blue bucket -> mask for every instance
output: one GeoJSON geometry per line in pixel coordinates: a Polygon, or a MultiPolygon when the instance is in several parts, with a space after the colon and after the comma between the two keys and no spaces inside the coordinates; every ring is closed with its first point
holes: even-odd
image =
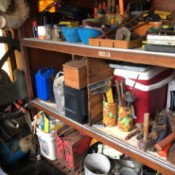
{"type": "Polygon", "coordinates": [[[61,27],[61,30],[67,42],[76,43],[76,42],[80,42],[81,41],[78,34],[77,27],[61,27]]]}
{"type": "Polygon", "coordinates": [[[81,40],[83,44],[88,45],[88,42],[89,38],[96,38],[102,34],[103,33],[99,30],[91,28],[78,28],[78,33],[81,40]]]}

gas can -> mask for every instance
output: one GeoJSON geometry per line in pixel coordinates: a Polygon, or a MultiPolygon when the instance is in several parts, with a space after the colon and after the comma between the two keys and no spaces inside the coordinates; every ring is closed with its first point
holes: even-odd
{"type": "Polygon", "coordinates": [[[38,71],[35,75],[36,86],[37,96],[39,98],[43,100],[50,100],[48,99],[52,100],[53,96],[53,79],[55,74],[55,70],[52,66],[51,68],[43,68],[39,70],[38,71]]]}

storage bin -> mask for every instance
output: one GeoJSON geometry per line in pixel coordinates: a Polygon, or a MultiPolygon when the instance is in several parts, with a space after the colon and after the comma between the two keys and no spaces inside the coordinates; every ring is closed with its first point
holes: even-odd
{"type": "Polygon", "coordinates": [[[88,103],[87,88],[86,88],[79,90],[69,87],[65,85],[64,86],[65,107],[65,116],[73,120],[83,124],[84,123],[86,123],[88,118],[88,103]]]}
{"type": "MultiPolygon", "coordinates": [[[[143,122],[143,117],[144,113],[148,112],[150,113],[152,118],[154,118],[157,111],[159,110],[159,111],[165,108],[166,104],[167,92],[167,85],[174,77],[174,70],[172,69],[167,69],[167,70],[160,68],[160,69],[155,68],[155,70],[150,70],[144,73],[141,73],[145,76],[139,76],[139,77],[135,86],[134,90],[134,94],[136,97],[136,101],[134,102],[135,112],[137,119],[134,121],[137,123],[143,122]],[[153,72],[155,73],[153,75],[152,71],[153,72]],[[145,77],[147,78],[142,78],[145,77]]],[[[126,83],[126,90],[131,90],[135,82],[134,75],[138,75],[138,72],[123,70],[114,69],[114,73],[115,77],[119,82],[122,77],[126,78],[125,85],[126,83]]]]}
{"type": "Polygon", "coordinates": [[[42,131],[37,128],[36,131],[37,131],[37,135],[39,140],[39,142],[41,153],[43,156],[51,160],[56,160],[57,156],[56,153],[56,145],[55,132],[47,133],[46,133],[42,131]]]}
{"type": "Polygon", "coordinates": [[[87,76],[86,63],[86,59],[82,59],[80,60],[76,60],[70,61],[64,64],[63,63],[64,80],[65,85],[76,89],[81,89],[86,87],[87,85],[87,76]]]}

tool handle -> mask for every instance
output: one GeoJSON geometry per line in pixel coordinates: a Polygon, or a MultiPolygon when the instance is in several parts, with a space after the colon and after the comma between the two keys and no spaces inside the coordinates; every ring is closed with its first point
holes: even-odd
{"type": "Polygon", "coordinates": [[[149,129],[149,125],[150,113],[144,113],[144,131],[143,135],[144,133],[143,140],[146,141],[147,141],[148,137],[149,129]]]}
{"type": "Polygon", "coordinates": [[[118,99],[119,106],[123,106],[122,103],[121,95],[118,81],[116,80],[115,79],[116,88],[118,99]]]}
{"type": "Polygon", "coordinates": [[[163,157],[167,157],[168,152],[172,144],[172,142],[171,142],[165,146],[162,151],[158,151],[158,154],[163,157]]]}
{"type": "Polygon", "coordinates": [[[119,4],[120,14],[124,14],[124,0],[119,0],[119,4]]]}
{"type": "Polygon", "coordinates": [[[138,130],[137,129],[127,135],[125,138],[125,140],[128,140],[134,136],[138,134],[138,130]]]}
{"type": "Polygon", "coordinates": [[[166,145],[170,143],[174,140],[175,140],[175,132],[174,132],[170,134],[169,134],[166,138],[157,143],[156,143],[155,147],[157,150],[158,151],[162,151],[164,149],[166,145]]]}

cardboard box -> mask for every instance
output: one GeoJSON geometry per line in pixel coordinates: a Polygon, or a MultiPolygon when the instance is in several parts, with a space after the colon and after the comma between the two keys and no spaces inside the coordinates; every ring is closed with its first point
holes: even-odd
{"type": "Polygon", "coordinates": [[[80,60],[73,60],[64,64],[63,63],[64,80],[65,85],[76,89],[81,89],[86,87],[87,85],[87,76],[86,63],[86,59],[82,59],[80,60]]]}

